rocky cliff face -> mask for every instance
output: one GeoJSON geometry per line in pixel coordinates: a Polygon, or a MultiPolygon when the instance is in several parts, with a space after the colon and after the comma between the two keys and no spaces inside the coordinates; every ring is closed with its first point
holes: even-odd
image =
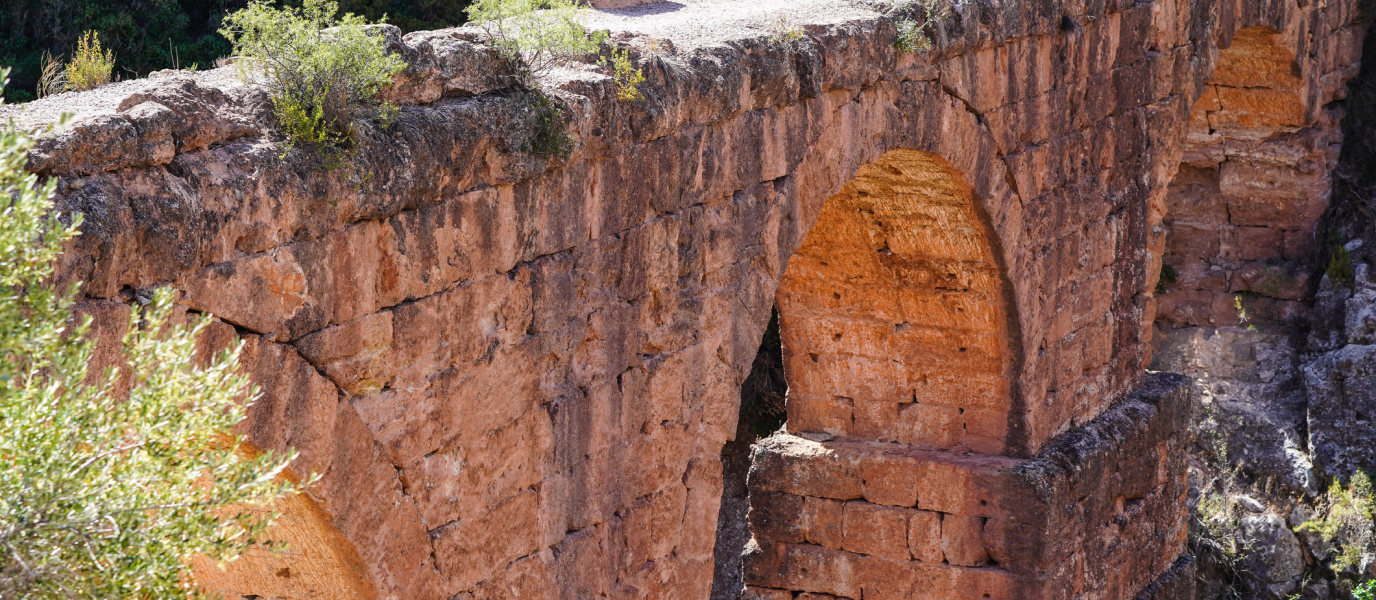
{"type": "MultiPolygon", "coordinates": [[[[537,111],[475,30],[457,29],[388,37],[410,66],[389,93],[404,109],[391,129],[361,124],[356,157],[335,171],[281,148],[262,91],[221,72],[165,75],[29,104],[20,122],[37,126],[72,108],[79,118],[39,144],[29,168],[61,179],[61,209],[85,214],[85,232],[64,258],[63,281],[84,281],[82,309],[112,324],[155,285],[176,286],[186,309],[217,316],[219,343],[246,339],[245,367],[265,390],[243,429],[259,447],[300,449],[294,472],[322,474],[290,535],[329,537],[282,560],[315,582],[294,588],[255,572],[205,582],[229,594],[310,597],[325,588],[361,598],[571,597],[707,597],[712,585],[714,539],[723,489],[721,449],[736,434],[740,392],[776,303],[788,390],[788,431],[757,446],[749,496],[754,541],[743,572],[751,596],[1187,598],[1193,588],[1185,546],[1186,385],[1181,378],[1145,375],[1157,277],[1171,216],[1172,183],[1193,122],[1218,118],[1226,81],[1209,84],[1220,42],[1279,13],[1308,23],[1300,57],[1349,56],[1328,40],[1357,36],[1349,3],[1298,9],[1184,1],[963,3],[941,24],[930,52],[898,54],[893,22],[859,4],[698,1],[594,12],[645,71],[644,101],[618,102],[604,68],[579,62],[544,81],[565,108],[575,152],[561,160],[530,154],[537,111]],[[782,14],[802,37],[775,30],[782,14]]],[[[1303,98],[1282,126],[1317,114],[1342,85],[1322,61],[1277,86],[1331,82],[1332,95],[1303,98]]]]}

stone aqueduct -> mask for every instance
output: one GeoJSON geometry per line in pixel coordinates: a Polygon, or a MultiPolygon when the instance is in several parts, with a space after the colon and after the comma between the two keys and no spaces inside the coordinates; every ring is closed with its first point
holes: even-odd
{"type": "MultiPolygon", "coordinates": [[[[595,11],[593,21],[636,52],[647,76],[645,101],[616,102],[611,81],[591,65],[575,65],[547,82],[570,108],[575,150],[567,160],[545,160],[522,150],[535,125],[528,98],[471,29],[420,32],[388,42],[411,63],[390,94],[405,107],[394,129],[363,131],[354,167],[325,171],[279,156],[261,91],[239,84],[227,70],[122,83],[82,97],[77,121],[41,142],[30,168],[62,178],[60,207],[86,213],[85,232],[64,259],[63,279],[86,281],[82,306],[110,341],[144,289],[171,283],[187,308],[219,318],[209,345],[245,340],[244,365],[265,392],[243,429],[258,447],[300,449],[294,473],[321,473],[320,483],[286,510],[279,532],[293,542],[287,555],[254,555],[224,570],[198,563],[202,583],[236,598],[707,598],[711,585],[724,444],[735,432],[740,386],[777,304],[789,383],[788,430],[758,445],[750,478],[752,542],[744,563],[748,598],[1189,598],[1193,584],[1185,549],[1185,387],[1180,376],[1145,373],[1166,234],[1187,231],[1190,218],[1170,214],[1183,186],[1208,177],[1206,159],[1249,161],[1229,139],[1268,140],[1257,128],[1332,141],[1338,114],[1328,108],[1355,72],[1363,31],[1353,0],[1040,0],[957,3],[927,53],[898,54],[892,22],[845,3],[699,0],[595,11]],[[803,31],[799,40],[769,30],[781,14],[803,31]]],[[[1216,184],[1305,217],[1275,225],[1234,223],[1299,247],[1317,213],[1283,182],[1215,166],[1216,184]]],[[[57,111],[39,101],[20,120],[39,125],[57,111]]],[[[1174,315],[1214,298],[1205,291],[1168,305],[1174,315]]],[[[1171,252],[1218,252],[1216,246],[1173,245],[1171,252]]]]}

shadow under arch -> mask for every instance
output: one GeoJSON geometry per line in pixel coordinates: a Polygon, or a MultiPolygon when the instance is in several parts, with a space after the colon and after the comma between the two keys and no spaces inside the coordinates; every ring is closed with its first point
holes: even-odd
{"type": "Polygon", "coordinates": [[[854,178],[824,202],[815,224],[789,262],[776,296],[788,388],[788,430],[821,433],[999,455],[1008,449],[1010,416],[1017,413],[1013,403],[1008,283],[997,257],[996,239],[974,191],[962,174],[939,155],[913,150],[892,150],[859,169],[854,178]]]}
{"type": "MultiPolygon", "coordinates": [[[[208,592],[218,593],[226,600],[254,599],[295,600],[375,600],[377,594],[364,562],[352,544],[332,525],[330,516],[305,492],[283,498],[269,506],[249,506],[240,508],[259,515],[275,510],[279,516],[266,532],[269,539],[286,544],[284,549],[253,548],[234,561],[220,565],[202,556],[189,560],[196,586],[208,592]]],[[[242,452],[251,455],[261,451],[245,442],[242,452]]],[[[300,479],[290,473],[278,477],[293,481],[300,479]]]]}

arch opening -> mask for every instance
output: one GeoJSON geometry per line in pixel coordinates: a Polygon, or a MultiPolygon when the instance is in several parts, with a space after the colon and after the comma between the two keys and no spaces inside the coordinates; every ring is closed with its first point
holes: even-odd
{"type": "Polygon", "coordinates": [[[1280,324],[1299,313],[1308,278],[1293,265],[1313,252],[1313,231],[1328,203],[1331,172],[1336,154],[1328,149],[1337,142],[1335,117],[1317,109],[1306,92],[1310,87],[1285,34],[1262,26],[1238,30],[1229,47],[1220,51],[1213,76],[1193,108],[1182,162],[1166,193],[1162,218],[1165,232],[1156,321],[1175,326],[1230,326],[1240,324],[1239,301],[1253,323],[1280,324]]]}
{"type": "Polygon", "coordinates": [[[976,193],[959,172],[937,154],[895,149],[859,169],[855,177],[823,204],[816,223],[790,260],[776,297],[788,389],[787,421],[790,432],[823,432],[844,437],[891,441],[941,449],[965,449],[997,455],[1005,450],[1011,406],[1005,284],[993,250],[991,230],[980,213],[976,193]]]}
{"type": "MultiPolygon", "coordinates": [[[[278,545],[273,548],[253,547],[236,560],[220,565],[202,555],[189,560],[194,580],[199,588],[220,595],[228,600],[253,599],[306,600],[325,598],[341,600],[374,600],[377,596],[364,562],[353,546],[333,525],[328,514],[305,492],[282,498],[269,506],[241,505],[240,510],[259,515],[277,510],[278,517],[267,530],[267,537],[278,545]]],[[[256,448],[248,447],[245,452],[257,452],[256,448]]]]}

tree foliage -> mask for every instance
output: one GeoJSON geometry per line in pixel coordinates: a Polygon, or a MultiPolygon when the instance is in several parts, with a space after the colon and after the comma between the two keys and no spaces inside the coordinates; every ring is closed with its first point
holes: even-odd
{"type": "Polygon", "coordinates": [[[278,476],[292,456],[265,452],[252,457],[228,431],[244,417],[247,399],[257,393],[238,369],[238,347],[213,358],[198,356],[196,339],[210,321],[204,316],[188,327],[173,326],[173,293],[159,290],[146,307],[134,310],[119,353],[122,364],[99,373],[88,372],[95,348],[89,318],[77,322],[72,315],[77,286],[60,291],[49,286],[62,245],[78,233],[79,214],[64,222],[53,209],[54,183],[23,171],[32,138],[11,123],[0,128],[0,252],[0,599],[143,598],[188,597],[186,557],[200,553],[217,560],[230,560],[261,539],[270,518],[234,508],[272,500],[297,489],[278,476]]]}
{"type": "Polygon", "coordinates": [[[126,79],[143,76],[152,71],[172,67],[177,56],[182,66],[213,67],[216,58],[230,54],[230,44],[216,33],[220,17],[245,0],[6,0],[0,5],[0,61],[0,65],[13,67],[14,84],[7,93],[20,102],[33,99],[42,70],[42,57],[45,52],[54,57],[73,57],[81,35],[87,31],[97,31],[104,46],[119,58],[115,79],[126,79]]]}
{"type": "Polygon", "coordinates": [[[284,134],[290,139],[326,149],[342,149],[351,146],[353,120],[360,116],[385,116],[393,110],[379,101],[380,92],[406,64],[399,56],[387,53],[384,40],[378,31],[370,29],[364,18],[349,13],[337,19],[338,4],[328,0],[306,0],[301,8],[275,8],[264,2],[253,2],[246,8],[226,16],[221,32],[234,46],[237,55],[248,60],[241,62],[245,77],[256,78],[267,87],[284,134]]]}

